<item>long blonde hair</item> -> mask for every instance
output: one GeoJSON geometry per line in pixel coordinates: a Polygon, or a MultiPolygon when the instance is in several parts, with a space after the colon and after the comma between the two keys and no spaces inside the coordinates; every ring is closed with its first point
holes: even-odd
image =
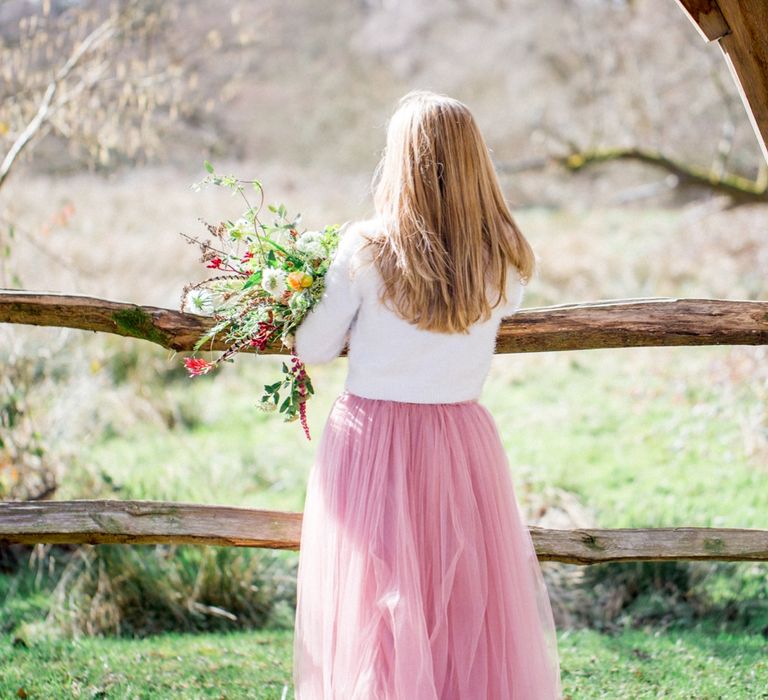
{"type": "Polygon", "coordinates": [[[535,253],[517,226],[503,196],[487,145],[469,109],[458,100],[426,91],[412,91],[402,98],[388,125],[386,147],[373,179],[374,203],[383,231],[369,240],[374,247],[374,259],[384,283],[381,302],[394,305],[395,313],[421,328],[441,332],[467,332],[471,323],[490,318],[492,308],[506,301],[508,265],[515,265],[524,284],[534,273],[535,253]],[[499,294],[491,305],[487,287],[499,294]]]}

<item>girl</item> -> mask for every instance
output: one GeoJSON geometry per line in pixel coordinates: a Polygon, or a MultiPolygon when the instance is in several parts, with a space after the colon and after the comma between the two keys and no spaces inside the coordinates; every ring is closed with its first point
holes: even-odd
{"type": "Polygon", "coordinates": [[[459,101],[419,90],[404,97],[389,123],[385,153],[374,178],[376,218],[347,226],[327,275],[324,295],[297,330],[294,350],[305,363],[327,363],[338,356],[348,341],[348,372],[344,390],[332,406],[308,480],[300,547],[294,645],[294,679],[297,700],[550,700],[561,697],[558,652],[550,601],[528,529],[520,516],[507,459],[493,417],[478,400],[491,362],[500,320],[516,311],[535,264],[534,253],[516,225],[505,202],[486,145],[469,109],[459,101]]]}

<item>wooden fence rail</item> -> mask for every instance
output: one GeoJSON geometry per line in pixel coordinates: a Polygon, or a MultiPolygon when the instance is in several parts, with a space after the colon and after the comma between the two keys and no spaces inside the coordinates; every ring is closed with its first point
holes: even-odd
{"type": "MultiPolygon", "coordinates": [[[[297,550],[300,542],[302,515],[297,513],[175,502],[100,500],[75,500],[42,502],[0,502],[0,543],[137,544],[184,543],[297,550]]],[[[768,561],[768,530],[731,528],[675,527],[644,529],[582,529],[560,530],[529,526],[539,560],[585,565],[609,562],[647,560],[719,560],[768,561]]]]}
{"type": "MultiPolygon", "coordinates": [[[[522,309],[502,322],[497,339],[496,353],[534,352],[641,346],[687,346],[720,344],[757,345],[768,344],[768,301],[651,297],[644,298],[607,300],[522,309]]],[[[0,290],[0,322],[81,329],[144,339],[173,350],[188,351],[212,321],[208,318],[167,309],[82,296],[7,290],[0,290]]],[[[277,344],[268,349],[269,353],[284,353],[285,349],[277,344]]],[[[219,350],[225,347],[220,341],[205,348],[219,350]]]]}

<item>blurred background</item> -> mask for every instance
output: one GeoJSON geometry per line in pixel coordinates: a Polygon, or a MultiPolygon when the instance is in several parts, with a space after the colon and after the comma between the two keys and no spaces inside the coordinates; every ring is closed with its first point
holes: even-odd
{"type": "MultiPolygon", "coordinates": [[[[488,0],[276,2],[5,0],[0,10],[0,287],[68,292],[178,309],[183,284],[207,276],[196,250],[178,234],[204,235],[204,223],[240,216],[242,203],[222,189],[193,190],[207,158],[221,172],[263,182],[267,201],[300,213],[308,229],[371,215],[370,180],[384,144],[387,119],[408,89],[429,89],[461,99],[472,109],[488,141],[509,203],[540,261],[523,307],[642,296],[768,300],[768,169],[720,50],[702,40],[676,2],[644,0],[488,0]]],[[[597,350],[497,355],[482,397],[503,432],[519,500],[529,523],[558,528],[697,526],[768,528],[768,352],[761,345],[597,350]]],[[[0,326],[0,499],[17,500],[92,498],[160,499],[300,511],[316,441],[344,378],[345,359],[312,370],[317,393],[308,410],[315,443],[306,441],[299,428],[255,407],[281,359],[244,357],[214,375],[190,381],[177,356],[149,343],[70,330],[0,326]]],[[[79,670],[79,686],[127,697],[133,665],[154,663],[152,684],[182,698],[204,687],[238,697],[287,697],[297,553],[190,546],[0,546],[0,690],[53,692],[75,682],[51,666],[41,676],[39,660],[62,659],[79,670]],[[146,644],[131,657],[105,640],[132,638],[146,644]],[[240,674],[229,674],[224,658],[236,658],[240,674]]],[[[768,587],[765,563],[655,562],[580,567],[544,562],[543,567],[558,622],[565,687],[576,697],[647,697],[641,693],[699,688],[697,697],[749,697],[768,682],[768,587]]]]}

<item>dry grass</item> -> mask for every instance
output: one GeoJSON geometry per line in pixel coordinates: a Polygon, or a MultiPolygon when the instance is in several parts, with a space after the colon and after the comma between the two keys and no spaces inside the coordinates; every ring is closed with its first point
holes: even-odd
{"type": "MultiPolygon", "coordinates": [[[[11,183],[8,215],[20,229],[10,265],[18,272],[25,288],[82,293],[176,307],[183,283],[203,275],[195,247],[185,244],[178,232],[203,235],[200,218],[210,221],[238,215],[242,203],[223,190],[211,188],[195,193],[189,185],[203,176],[202,168],[186,172],[163,168],[128,171],[109,179],[83,174],[61,180],[38,176],[11,183]],[[68,202],[76,209],[68,225],[43,233],[44,225],[68,202]]],[[[712,200],[677,209],[658,209],[641,207],[546,210],[528,209],[516,211],[517,220],[539,256],[540,270],[527,292],[526,305],[636,296],[705,296],[739,299],[768,298],[768,226],[762,205],[724,211],[722,201],[712,200]]],[[[324,178],[319,170],[290,170],[276,164],[224,163],[216,165],[223,171],[263,180],[269,201],[282,202],[302,214],[308,227],[370,215],[369,173],[324,178]]]]}

